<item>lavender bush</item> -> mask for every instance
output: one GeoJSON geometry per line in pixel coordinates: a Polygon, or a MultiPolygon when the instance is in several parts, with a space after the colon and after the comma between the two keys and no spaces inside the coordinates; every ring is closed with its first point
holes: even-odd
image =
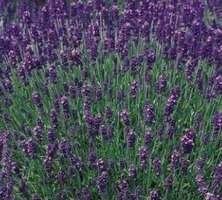
{"type": "Polygon", "coordinates": [[[222,200],[222,22],[222,2],[215,0],[90,0],[45,0],[25,1],[0,0],[0,7],[0,200],[67,200],[71,199],[88,200],[141,200],[145,199],[154,200],[222,200]]]}

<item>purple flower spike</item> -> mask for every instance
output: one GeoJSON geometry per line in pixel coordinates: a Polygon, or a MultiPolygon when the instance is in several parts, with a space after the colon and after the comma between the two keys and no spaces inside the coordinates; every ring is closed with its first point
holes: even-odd
{"type": "Polygon", "coordinates": [[[222,112],[216,112],[213,117],[212,123],[213,125],[213,131],[215,135],[219,135],[217,134],[221,131],[219,130],[222,130],[222,112]]]}
{"type": "Polygon", "coordinates": [[[128,129],[127,136],[127,146],[130,148],[134,147],[136,140],[136,136],[135,132],[131,129],[129,131],[128,129]]]}
{"type": "Polygon", "coordinates": [[[165,91],[167,84],[167,79],[165,75],[160,75],[158,79],[158,81],[156,85],[156,89],[158,93],[161,93],[165,91]]]}
{"type": "Polygon", "coordinates": [[[155,176],[159,176],[161,172],[161,164],[162,166],[161,160],[157,158],[158,159],[154,159],[153,162],[153,167],[154,173],[157,175],[155,176]]]}
{"type": "Polygon", "coordinates": [[[57,75],[56,68],[53,64],[49,69],[49,76],[52,82],[55,83],[56,83],[57,79],[57,75]]]}
{"type": "Polygon", "coordinates": [[[176,86],[176,87],[172,89],[170,97],[168,98],[167,103],[165,109],[165,114],[166,118],[169,118],[170,116],[173,112],[174,108],[176,105],[180,95],[181,91],[179,87],[180,86],[176,86]]]}
{"type": "Polygon", "coordinates": [[[198,174],[195,179],[196,181],[197,186],[198,188],[198,192],[200,192],[202,194],[206,194],[208,190],[208,186],[204,179],[203,175],[198,174]]]}
{"type": "Polygon", "coordinates": [[[148,151],[148,149],[144,146],[142,146],[141,148],[140,146],[139,153],[140,166],[143,171],[146,169],[148,156],[149,156],[148,151]]]}
{"type": "Polygon", "coordinates": [[[35,91],[32,93],[32,100],[33,104],[40,108],[43,106],[41,97],[39,93],[35,91]]]}
{"type": "Polygon", "coordinates": [[[219,193],[221,187],[220,187],[222,184],[222,160],[215,168],[214,170],[213,179],[211,186],[214,192],[215,193],[219,193]]]}
{"type": "Polygon", "coordinates": [[[194,146],[195,138],[195,134],[193,129],[188,129],[186,130],[185,130],[184,134],[181,138],[181,144],[184,152],[186,153],[190,153],[192,150],[194,146]]]}
{"type": "Polygon", "coordinates": [[[216,77],[214,83],[215,81],[215,85],[214,88],[215,94],[219,95],[217,96],[222,95],[222,73],[217,76],[216,77]]]}
{"type": "Polygon", "coordinates": [[[159,194],[156,190],[152,190],[150,193],[150,200],[160,200],[160,195],[159,194]]]}
{"type": "Polygon", "coordinates": [[[212,194],[214,193],[207,192],[205,196],[205,200],[221,200],[221,197],[218,195],[212,194]]]}
{"type": "Polygon", "coordinates": [[[132,98],[136,98],[136,96],[138,92],[138,82],[135,80],[133,80],[131,84],[130,91],[132,98]]]}
{"type": "Polygon", "coordinates": [[[122,123],[126,126],[129,126],[130,122],[130,117],[129,112],[125,109],[121,112],[120,113],[120,119],[122,123]]]}
{"type": "Polygon", "coordinates": [[[53,144],[56,140],[56,130],[54,128],[50,128],[48,131],[48,141],[53,144]]]}
{"type": "Polygon", "coordinates": [[[167,190],[171,190],[173,187],[173,175],[168,175],[170,176],[167,176],[164,182],[164,186],[167,190]]]}
{"type": "Polygon", "coordinates": [[[33,132],[34,134],[37,139],[37,140],[41,141],[43,138],[43,127],[39,125],[38,125],[33,128],[33,132]]]}
{"type": "Polygon", "coordinates": [[[37,151],[37,146],[35,142],[34,142],[32,138],[26,140],[24,141],[23,141],[22,145],[23,147],[23,151],[27,154],[25,155],[32,157],[30,158],[34,158],[35,155],[37,151]]]}
{"type": "Polygon", "coordinates": [[[58,120],[57,113],[55,109],[52,109],[50,113],[50,124],[53,128],[57,128],[58,124],[58,120]]]}
{"type": "Polygon", "coordinates": [[[151,69],[152,69],[152,66],[156,59],[156,56],[154,51],[149,49],[147,50],[146,50],[144,54],[145,54],[146,63],[148,68],[151,69]]]}
{"type": "Polygon", "coordinates": [[[59,144],[59,149],[60,153],[67,157],[70,155],[71,151],[71,145],[67,140],[63,139],[59,144]]]}
{"type": "Polygon", "coordinates": [[[118,181],[117,184],[118,193],[119,199],[127,199],[127,195],[129,186],[127,181],[124,179],[122,179],[118,181]]]}
{"type": "Polygon", "coordinates": [[[146,125],[150,125],[148,124],[155,122],[155,112],[153,106],[150,104],[146,103],[145,107],[144,108],[144,120],[146,125]]]}
{"type": "Polygon", "coordinates": [[[178,150],[174,150],[171,156],[170,164],[172,169],[177,169],[175,168],[179,167],[179,165],[181,154],[178,150]]]}
{"type": "Polygon", "coordinates": [[[98,169],[98,171],[102,173],[102,172],[107,171],[107,164],[103,159],[99,159],[96,161],[96,165],[98,169]]]}
{"type": "Polygon", "coordinates": [[[153,137],[152,131],[151,128],[147,128],[145,134],[144,139],[144,143],[147,147],[148,146],[152,143],[153,137]]]}
{"type": "Polygon", "coordinates": [[[69,114],[69,107],[68,98],[66,96],[62,96],[60,100],[60,102],[63,108],[63,111],[65,118],[68,118],[69,114]]]}
{"type": "Polygon", "coordinates": [[[137,173],[136,166],[133,164],[131,164],[128,170],[128,173],[129,177],[134,178],[136,178],[137,173]]]}
{"type": "Polygon", "coordinates": [[[169,139],[172,140],[175,133],[176,128],[176,124],[175,120],[174,120],[170,118],[169,119],[167,123],[167,134],[169,139]]]}
{"type": "Polygon", "coordinates": [[[108,180],[108,173],[105,171],[104,170],[98,178],[96,182],[97,183],[97,187],[99,191],[99,193],[103,194],[104,192],[105,194],[107,186],[108,180]]]}

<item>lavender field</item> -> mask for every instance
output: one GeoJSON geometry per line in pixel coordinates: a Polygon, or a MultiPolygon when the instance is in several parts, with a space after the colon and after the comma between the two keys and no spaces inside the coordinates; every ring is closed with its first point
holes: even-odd
{"type": "Polygon", "coordinates": [[[0,0],[0,200],[222,200],[222,0],[40,0],[0,0]]]}

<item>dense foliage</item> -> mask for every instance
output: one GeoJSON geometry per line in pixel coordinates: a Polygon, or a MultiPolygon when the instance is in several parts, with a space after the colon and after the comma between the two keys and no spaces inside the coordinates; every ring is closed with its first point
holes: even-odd
{"type": "Polygon", "coordinates": [[[61,0],[35,1],[24,1],[0,0],[0,199],[7,200],[45,200],[67,200],[71,199],[90,200],[141,200],[145,199],[154,200],[222,200],[222,25],[222,1],[216,0],[113,0],[65,1],[61,0]]]}

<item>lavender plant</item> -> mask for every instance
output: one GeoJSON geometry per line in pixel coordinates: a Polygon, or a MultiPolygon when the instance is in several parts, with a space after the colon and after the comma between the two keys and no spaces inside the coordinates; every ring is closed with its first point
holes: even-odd
{"type": "Polygon", "coordinates": [[[195,0],[137,0],[52,0],[18,1],[0,0],[0,200],[31,200],[55,199],[104,200],[146,200],[176,200],[181,199],[204,200],[222,200],[222,194],[222,44],[222,5],[221,1],[195,0]]]}

